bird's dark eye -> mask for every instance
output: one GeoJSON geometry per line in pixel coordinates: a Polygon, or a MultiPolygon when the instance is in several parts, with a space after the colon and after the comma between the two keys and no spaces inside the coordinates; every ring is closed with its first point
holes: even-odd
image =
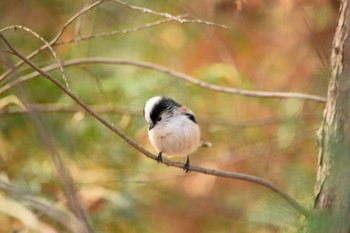
{"type": "Polygon", "coordinates": [[[155,120],[160,121],[161,121],[161,119],[163,118],[159,117],[155,120]]]}

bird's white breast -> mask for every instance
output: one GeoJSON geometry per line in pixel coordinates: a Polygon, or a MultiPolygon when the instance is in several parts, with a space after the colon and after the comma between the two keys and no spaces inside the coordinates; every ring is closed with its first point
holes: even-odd
{"type": "Polygon", "coordinates": [[[199,147],[200,143],[200,130],[197,124],[189,119],[186,115],[181,115],[170,121],[165,124],[158,125],[149,131],[149,138],[153,146],[158,152],[163,152],[167,156],[175,156],[173,155],[182,156],[186,156],[192,153],[199,147]]]}

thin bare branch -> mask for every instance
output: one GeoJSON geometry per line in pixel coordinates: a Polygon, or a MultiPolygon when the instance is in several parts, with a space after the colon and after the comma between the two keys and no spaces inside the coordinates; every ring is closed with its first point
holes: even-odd
{"type": "MultiPolygon", "coordinates": [[[[95,34],[89,36],[81,37],[76,37],[72,39],[63,41],[58,41],[60,42],[55,43],[55,46],[58,46],[66,44],[78,42],[92,39],[105,37],[117,35],[121,34],[125,34],[129,33],[136,32],[147,29],[163,24],[167,22],[174,21],[174,19],[172,18],[165,18],[167,19],[160,20],[150,23],[145,24],[137,27],[120,30],[95,34]]],[[[181,16],[176,16],[179,17],[183,17],[181,16]]]]}
{"type": "MultiPolygon", "coordinates": [[[[69,25],[70,25],[79,17],[103,2],[108,1],[106,0],[99,0],[84,8],[77,13],[68,20],[54,38],[48,44],[48,45],[53,46],[59,39],[63,34],[69,25]]],[[[22,60],[17,63],[10,69],[3,73],[0,77],[0,84],[16,70],[22,65],[24,64],[23,60],[22,60]]],[[[28,60],[34,57],[42,51],[49,47],[45,43],[44,45],[37,49],[27,56],[28,60]]]]}
{"type": "Polygon", "coordinates": [[[1,51],[5,53],[13,54],[13,52],[12,51],[1,48],[0,47],[0,51],[1,51]]]}
{"type": "MultiPolygon", "coordinates": [[[[76,106],[69,105],[49,104],[34,104],[31,106],[37,110],[37,111],[42,112],[50,112],[75,113],[81,111],[81,108],[80,108],[76,106]]],[[[99,113],[126,114],[133,116],[140,117],[142,116],[142,112],[140,111],[131,110],[107,105],[97,105],[95,106],[91,106],[91,108],[95,111],[99,113]]],[[[2,107],[4,108],[0,108],[0,115],[13,114],[20,114],[28,112],[28,110],[23,108],[15,108],[17,109],[2,107]]]]}
{"type": "MultiPolygon", "coordinates": [[[[68,60],[61,63],[65,67],[72,66],[82,64],[97,63],[108,64],[129,65],[159,71],[171,75],[171,76],[191,83],[199,86],[203,88],[218,92],[221,92],[229,94],[263,98],[279,98],[283,99],[287,98],[291,98],[303,100],[313,101],[322,103],[326,103],[326,98],[314,95],[305,94],[301,93],[289,92],[280,92],[258,91],[246,90],[237,88],[225,87],[208,83],[194,78],[184,73],[164,67],[159,65],[146,62],[130,60],[109,58],[92,57],[90,58],[84,58],[68,60]]],[[[21,82],[28,80],[35,77],[39,75],[39,72],[33,72],[33,73],[23,76],[12,83],[4,86],[0,89],[0,93],[5,91],[21,82]]],[[[56,69],[58,65],[54,64],[43,68],[43,71],[48,71],[56,69]]]]}
{"type": "Polygon", "coordinates": [[[168,13],[160,12],[147,8],[129,4],[119,0],[109,0],[111,1],[121,5],[129,9],[140,11],[144,13],[160,16],[177,21],[180,23],[195,23],[202,24],[210,26],[214,26],[223,28],[227,28],[227,26],[225,25],[217,24],[212,22],[206,21],[199,19],[192,20],[177,16],[172,15],[168,13]]]}
{"type": "Polygon", "coordinates": [[[55,37],[50,43],[50,45],[54,45],[59,39],[63,34],[68,27],[78,18],[82,15],[85,14],[92,9],[100,4],[104,2],[106,2],[106,0],[99,0],[85,7],[80,11],[73,16],[66,22],[58,33],[55,37]]]}
{"type": "Polygon", "coordinates": [[[45,45],[42,46],[46,46],[49,49],[55,60],[59,68],[63,79],[68,89],[70,89],[69,83],[67,79],[63,68],[61,62],[56,53],[52,47],[49,42],[48,42],[41,36],[36,32],[29,28],[22,25],[11,25],[11,26],[1,29],[0,28],[0,32],[3,32],[9,30],[17,30],[19,29],[29,33],[39,40],[45,45]]]}
{"type": "MultiPolygon", "coordinates": [[[[105,119],[100,115],[91,109],[91,107],[89,106],[48,73],[39,68],[39,67],[28,59],[14,48],[4,36],[0,32],[0,37],[14,54],[21,59],[35,70],[45,77],[53,83],[92,116],[99,121],[109,129],[115,133],[126,142],[133,147],[149,158],[157,161],[157,156],[153,154],[148,151],[142,146],[137,143],[132,139],[126,135],[119,129],[105,119]]],[[[294,208],[303,215],[307,217],[309,216],[309,212],[294,199],[290,196],[284,191],[280,188],[271,182],[258,177],[251,176],[246,174],[208,169],[196,166],[191,166],[189,171],[195,172],[222,177],[247,181],[261,185],[271,190],[277,194],[285,200],[294,208]]],[[[163,159],[163,163],[169,166],[177,167],[183,169],[184,164],[179,162],[175,162],[167,159],[163,159]]]]}

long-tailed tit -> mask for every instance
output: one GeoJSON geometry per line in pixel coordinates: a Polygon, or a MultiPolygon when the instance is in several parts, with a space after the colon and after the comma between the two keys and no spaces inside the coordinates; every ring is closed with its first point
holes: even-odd
{"type": "Polygon", "coordinates": [[[149,129],[148,133],[151,144],[156,150],[158,154],[157,161],[162,163],[162,158],[163,152],[167,157],[178,156],[188,156],[184,168],[187,173],[190,167],[189,154],[193,153],[202,143],[200,137],[200,129],[197,124],[192,111],[186,107],[176,102],[172,98],[157,96],[148,100],[144,108],[144,117],[149,125],[149,129]]]}

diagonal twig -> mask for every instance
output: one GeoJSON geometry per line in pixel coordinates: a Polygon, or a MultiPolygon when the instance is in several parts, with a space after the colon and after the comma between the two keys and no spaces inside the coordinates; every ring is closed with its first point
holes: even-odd
{"type": "Polygon", "coordinates": [[[123,6],[124,7],[134,10],[141,11],[141,12],[150,14],[160,16],[177,21],[180,23],[195,23],[202,24],[210,26],[214,26],[223,28],[227,28],[227,26],[225,25],[215,23],[207,21],[201,20],[202,19],[197,19],[191,20],[193,19],[187,19],[180,16],[175,16],[169,13],[161,12],[156,11],[148,8],[138,6],[129,4],[119,0],[110,0],[110,1],[118,4],[123,6]]]}
{"type": "Polygon", "coordinates": [[[165,23],[170,22],[174,20],[173,18],[167,18],[165,19],[156,21],[151,23],[147,23],[143,25],[137,27],[124,29],[115,31],[105,32],[100,33],[87,36],[76,37],[68,40],[62,41],[55,43],[55,46],[59,46],[61,45],[73,43],[83,41],[92,39],[105,37],[117,35],[121,34],[125,34],[129,33],[136,32],[160,25],[165,23]]]}
{"type": "Polygon", "coordinates": [[[24,31],[29,33],[38,39],[44,44],[43,46],[47,47],[50,51],[54,58],[59,68],[62,75],[62,79],[63,79],[68,89],[70,89],[68,80],[67,79],[64,71],[60,60],[57,55],[55,51],[52,47],[50,43],[46,41],[43,37],[38,34],[38,33],[31,29],[22,25],[13,25],[2,29],[0,29],[0,32],[4,32],[4,31],[12,29],[16,30],[20,29],[24,31]]]}

